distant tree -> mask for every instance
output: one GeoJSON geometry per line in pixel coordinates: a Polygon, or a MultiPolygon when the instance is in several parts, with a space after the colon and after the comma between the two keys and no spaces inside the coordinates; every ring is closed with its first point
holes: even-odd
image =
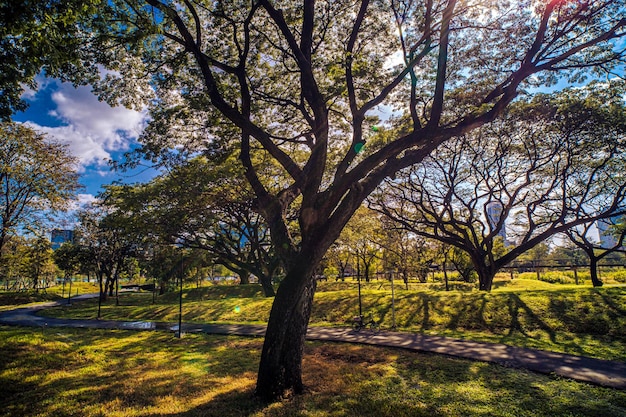
{"type": "Polygon", "coordinates": [[[532,101],[516,103],[502,120],[442,145],[420,164],[387,181],[372,205],[413,233],[457,247],[468,254],[477,273],[481,290],[490,290],[495,272],[550,237],[580,225],[619,214],[626,201],[626,177],[623,172],[626,161],[626,115],[622,86],[617,84],[615,92],[598,85],[595,89],[568,90],[551,96],[537,96],[532,101]],[[507,236],[516,242],[506,246],[501,234],[508,219],[507,236]],[[489,208],[496,205],[497,215],[489,214],[489,208]]]}
{"type": "Polygon", "coordinates": [[[0,264],[0,275],[5,281],[4,285],[6,290],[16,291],[26,287],[28,283],[22,283],[20,279],[21,276],[22,266],[26,257],[26,239],[21,236],[13,236],[8,239],[4,246],[2,256],[2,261],[0,264]]]}
{"type": "Polygon", "coordinates": [[[71,156],[66,146],[54,142],[24,125],[15,123],[1,123],[0,128],[0,265],[4,246],[10,237],[20,232],[39,230],[44,219],[56,211],[66,209],[69,203],[75,196],[75,192],[79,189],[78,176],[76,169],[77,160],[71,156]]]}
{"type": "Polygon", "coordinates": [[[177,284],[182,275],[183,281],[187,280],[191,270],[193,270],[199,265],[203,265],[203,257],[204,253],[197,253],[203,251],[196,251],[184,248],[180,246],[169,244],[158,244],[143,248],[138,258],[148,278],[154,281],[160,295],[173,290],[177,289],[177,284]]]}
{"type": "Polygon", "coordinates": [[[326,254],[324,260],[327,263],[333,266],[333,269],[336,269],[337,273],[335,279],[337,281],[345,281],[346,277],[355,275],[353,265],[355,265],[355,261],[353,258],[353,254],[347,246],[339,238],[329,249],[326,254]]]}
{"type": "Polygon", "coordinates": [[[565,241],[557,245],[551,250],[549,259],[553,264],[561,266],[583,266],[587,264],[586,255],[581,249],[569,240],[565,240],[565,241]]]}
{"type": "Polygon", "coordinates": [[[31,240],[27,254],[27,258],[24,264],[25,274],[30,279],[30,287],[35,290],[48,287],[53,280],[54,276],[57,271],[53,259],[53,253],[50,241],[45,238],[40,237],[31,240]]]}
{"type": "Polygon", "coordinates": [[[337,240],[337,246],[343,246],[349,253],[347,259],[352,259],[356,273],[359,279],[364,278],[366,282],[371,281],[374,264],[380,257],[380,242],[382,239],[382,232],[381,225],[378,213],[372,211],[362,206],[355,214],[355,215],[348,223],[337,240]]]}
{"type": "Polygon", "coordinates": [[[571,228],[565,233],[571,242],[583,251],[589,259],[590,275],[591,280],[594,287],[601,287],[603,283],[598,274],[598,265],[601,260],[615,253],[626,253],[626,248],[623,246],[626,241],[626,227],[624,224],[624,217],[620,222],[616,224],[612,232],[615,237],[615,242],[609,246],[603,245],[599,242],[591,237],[591,230],[594,223],[587,223],[577,228],[571,228]]]}
{"type": "Polygon", "coordinates": [[[380,220],[382,227],[382,239],[378,242],[382,249],[382,259],[385,271],[392,272],[398,274],[403,281],[408,290],[409,277],[416,277],[422,282],[426,281],[428,271],[439,256],[439,249],[432,246],[426,239],[407,230],[400,225],[383,216],[380,220]]]}
{"type": "MultiPolygon", "coordinates": [[[[112,296],[119,281],[119,277],[129,257],[135,254],[138,248],[138,244],[133,235],[129,234],[125,223],[127,219],[124,215],[117,216],[101,204],[93,204],[84,208],[78,213],[79,223],[76,229],[75,241],[84,252],[83,262],[87,262],[95,273],[99,284],[99,306],[106,300],[107,296],[112,296]]],[[[101,312],[99,307],[98,312],[98,318],[101,312]]]]}
{"type": "Polygon", "coordinates": [[[550,258],[550,245],[545,242],[540,242],[520,255],[516,260],[522,265],[535,271],[538,279],[540,278],[540,275],[547,265],[550,258]]]}
{"type": "Polygon", "coordinates": [[[198,157],[175,167],[146,184],[108,187],[105,198],[106,204],[127,216],[130,233],[141,235],[140,239],[147,241],[155,238],[165,244],[177,243],[190,248],[202,249],[208,252],[216,263],[223,265],[240,276],[242,283],[246,283],[251,274],[257,276],[266,296],[274,296],[273,281],[282,265],[272,245],[269,228],[255,206],[255,200],[235,160],[231,158],[210,160],[205,157],[198,157]]]}
{"type": "Polygon", "coordinates": [[[56,264],[64,273],[64,279],[67,280],[80,271],[81,265],[84,261],[84,252],[81,246],[69,242],[65,242],[53,252],[53,259],[56,264]]]}

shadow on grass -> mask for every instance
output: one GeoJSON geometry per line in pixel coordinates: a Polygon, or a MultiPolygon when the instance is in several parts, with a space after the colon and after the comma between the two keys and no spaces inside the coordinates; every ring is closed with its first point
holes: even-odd
{"type": "Polygon", "coordinates": [[[524,302],[520,298],[517,294],[512,293],[508,294],[509,304],[508,302],[511,319],[511,324],[509,330],[509,336],[516,330],[527,337],[533,337],[526,332],[520,321],[520,308],[524,313],[524,314],[530,321],[531,326],[537,326],[548,334],[549,338],[552,343],[557,343],[557,339],[556,330],[550,326],[524,302]]]}
{"type": "Polygon", "coordinates": [[[3,337],[0,341],[0,353],[5,359],[0,367],[0,415],[31,417],[131,415],[153,417],[165,415],[179,417],[214,416],[363,416],[494,416],[531,415],[535,416],[574,415],[581,416],[626,415],[626,392],[599,388],[484,363],[368,346],[315,342],[306,344],[303,368],[306,394],[267,405],[255,400],[253,393],[261,344],[261,340],[221,336],[193,335],[180,339],[154,332],[136,332],[66,329],[33,333],[31,329],[0,328],[3,337]]]}
{"type": "MultiPolygon", "coordinates": [[[[114,412],[123,413],[127,410],[148,410],[143,415],[150,415],[154,410],[154,415],[175,414],[178,409],[189,409],[187,403],[197,402],[198,397],[216,398],[231,391],[237,396],[251,386],[260,353],[260,341],[245,338],[189,336],[182,339],[172,339],[171,335],[154,332],[134,332],[67,329],[33,333],[31,329],[2,329],[7,337],[0,345],[0,352],[4,359],[0,367],[0,416],[21,416],[106,415],[114,412]]],[[[235,416],[240,414],[232,412],[214,415],[235,416]]],[[[251,410],[255,407],[253,402],[247,407],[251,410]]]]}

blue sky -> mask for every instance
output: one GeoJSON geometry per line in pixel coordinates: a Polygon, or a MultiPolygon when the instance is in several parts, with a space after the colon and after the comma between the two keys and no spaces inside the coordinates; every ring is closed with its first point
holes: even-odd
{"type": "Polygon", "coordinates": [[[101,190],[101,186],[119,180],[128,183],[148,180],[151,174],[145,172],[131,173],[111,172],[107,160],[120,160],[124,152],[136,145],[136,141],[146,122],[146,114],[121,107],[112,108],[107,104],[98,100],[89,87],[75,87],[68,83],[41,77],[37,79],[39,87],[37,91],[27,91],[23,96],[30,105],[27,111],[15,115],[13,119],[18,122],[23,122],[61,143],[68,145],[70,151],[79,161],[79,171],[81,175],[81,184],[85,187],[79,196],[79,200],[84,202],[89,201],[101,190]]]}

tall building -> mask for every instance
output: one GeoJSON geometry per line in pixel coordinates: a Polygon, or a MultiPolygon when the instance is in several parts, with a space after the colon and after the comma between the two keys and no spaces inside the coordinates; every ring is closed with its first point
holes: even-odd
{"type": "Polygon", "coordinates": [[[615,247],[617,243],[617,239],[613,234],[613,226],[618,225],[623,218],[622,216],[614,216],[609,218],[597,220],[596,223],[596,227],[598,231],[598,239],[601,247],[607,249],[615,247]]]}
{"type": "MultiPolygon", "coordinates": [[[[491,228],[495,228],[499,221],[502,215],[503,209],[503,205],[499,202],[495,201],[487,204],[486,209],[486,216],[489,224],[491,228]]],[[[501,237],[506,245],[507,244],[505,223],[503,223],[501,228],[498,232],[497,235],[501,237]]]]}
{"type": "Polygon", "coordinates": [[[68,242],[73,242],[74,236],[73,231],[71,230],[54,229],[51,233],[51,245],[53,250],[58,249],[63,243],[68,242]]]}

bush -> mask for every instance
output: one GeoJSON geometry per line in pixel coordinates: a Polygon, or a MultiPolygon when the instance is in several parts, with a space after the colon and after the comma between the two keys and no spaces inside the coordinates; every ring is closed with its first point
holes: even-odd
{"type": "Polygon", "coordinates": [[[620,270],[616,271],[612,271],[607,275],[614,280],[619,283],[626,283],[626,270],[620,270]]]}
{"type": "MultiPolygon", "coordinates": [[[[539,280],[545,282],[556,284],[575,284],[576,282],[574,271],[568,270],[563,271],[544,271],[540,272],[539,280]]],[[[522,279],[533,279],[537,280],[537,276],[536,272],[525,272],[519,274],[518,277],[522,279]]],[[[587,271],[584,272],[578,271],[578,283],[581,284],[587,279],[589,279],[589,272],[587,271]]]]}

